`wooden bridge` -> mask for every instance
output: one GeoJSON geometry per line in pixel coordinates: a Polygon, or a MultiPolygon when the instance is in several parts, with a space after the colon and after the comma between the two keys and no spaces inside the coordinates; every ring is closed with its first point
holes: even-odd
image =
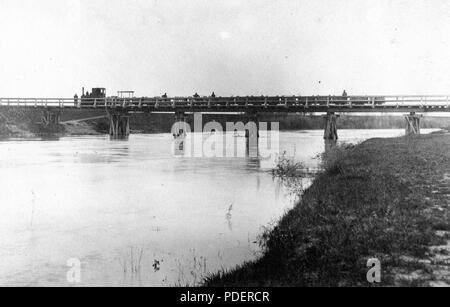
{"type": "Polygon", "coordinates": [[[0,98],[0,106],[47,108],[122,109],[133,111],[143,110],[153,112],[172,112],[176,111],[197,112],[245,112],[252,110],[259,112],[390,112],[450,112],[450,95],[417,96],[413,95],[406,96],[271,96],[201,97],[197,98],[191,97],[179,97],[165,98],[161,97],[121,98],[112,97],[100,98],[0,98]]]}
{"type": "Polygon", "coordinates": [[[409,113],[406,117],[407,133],[420,133],[420,117],[415,113],[440,112],[450,112],[450,95],[435,95],[430,96],[404,95],[400,96],[257,96],[205,97],[157,97],[123,98],[112,97],[100,98],[0,98],[0,109],[4,107],[37,108],[44,110],[43,122],[49,124],[59,124],[58,111],[64,109],[105,109],[110,119],[110,135],[129,135],[129,113],[140,112],[174,112],[177,120],[184,119],[184,112],[203,112],[232,113],[237,112],[250,114],[254,118],[256,113],[285,113],[289,112],[314,113],[326,113],[325,138],[330,139],[337,139],[336,128],[336,113],[358,112],[362,113],[381,112],[390,113],[394,112],[409,113]]]}

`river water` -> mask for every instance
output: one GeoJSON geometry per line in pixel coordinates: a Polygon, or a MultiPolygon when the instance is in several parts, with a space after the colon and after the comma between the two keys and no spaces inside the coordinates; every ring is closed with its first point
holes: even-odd
{"type": "MultiPolygon", "coordinates": [[[[172,137],[168,134],[132,135],[128,140],[111,140],[105,136],[70,137],[53,140],[10,140],[0,142],[0,286],[7,286],[78,286],[155,286],[196,285],[209,273],[230,268],[257,257],[260,251],[257,241],[264,228],[273,224],[294,205],[295,197],[269,173],[274,164],[273,160],[254,157],[230,158],[182,158],[172,155],[172,137]]],[[[323,131],[309,131],[280,132],[280,150],[304,163],[306,168],[317,169],[319,161],[315,157],[324,150],[323,131]]],[[[357,142],[374,137],[390,137],[403,135],[405,130],[339,130],[340,142],[357,142]]]]}

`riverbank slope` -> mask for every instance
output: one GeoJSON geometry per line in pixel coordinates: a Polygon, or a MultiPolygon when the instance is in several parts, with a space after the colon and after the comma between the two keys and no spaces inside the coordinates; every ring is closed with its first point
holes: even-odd
{"type": "Polygon", "coordinates": [[[450,134],[434,134],[407,138],[371,139],[356,146],[338,147],[327,153],[324,160],[324,171],[303,194],[301,201],[280,220],[278,224],[263,234],[261,240],[264,252],[259,260],[245,264],[231,271],[218,273],[205,279],[205,286],[370,286],[366,277],[368,271],[367,262],[369,258],[378,258],[381,263],[381,286],[411,285],[422,286],[450,285],[450,134]]]}

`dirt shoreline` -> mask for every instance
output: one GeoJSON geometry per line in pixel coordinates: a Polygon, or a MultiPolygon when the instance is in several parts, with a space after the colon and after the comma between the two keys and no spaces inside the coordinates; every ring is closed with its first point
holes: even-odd
{"type": "Polygon", "coordinates": [[[274,226],[260,237],[264,253],[258,260],[244,264],[230,271],[219,272],[205,279],[204,286],[412,286],[450,286],[450,133],[437,134],[385,139],[370,139],[356,146],[347,148],[337,147],[325,155],[324,171],[302,195],[302,200],[274,226]],[[381,284],[369,284],[366,277],[368,271],[367,260],[375,257],[381,261],[381,284]]]}

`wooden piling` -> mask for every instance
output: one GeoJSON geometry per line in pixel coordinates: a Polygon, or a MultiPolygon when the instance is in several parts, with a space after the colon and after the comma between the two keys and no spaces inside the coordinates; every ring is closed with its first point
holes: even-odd
{"type": "Polygon", "coordinates": [[[245,129],[245,137],[248,138],[255,136],[256,136],[257,140],[259,137],[259,121],[258,114],[255,112],[247,112],[246,115],[246,125],[247,123],[249,129],[245,129]],[[256,124],[254,126],[252,125],[248,125],[248,123],[252,123],[256,124]]]}
{"type": "Polygon", "coordinates": [[[123,111],[112,110],[108,110],[108,115],[110,126],[109,133],[111,137],[116,138],[125,138],[129,136],[130,132],[130,119],[128,113],[123,111]]]}
{"type": "Polygon", "coordinates": [[[60,116],[61,112],[59,110],[45,109],[42,112],[41,122],[42,132],[47,133],[56,133],[60,132],[61,128],[60,123],[60,116]]]}
{"type": "Polygon", "coordinates": [[[335,113],[329,113],[323,118],[325,118],[325,122],[324,137],[325,140],[332,140],[336,141],[338,139],[337,128],[337,124],[336,126],[337,118],[340,116],[333,114],[335,113]]]}
{"type": "Polygon", "coordinates": [[[182,111],[176,111],[174,120],[177,125],[175,129],[175,132],[173,132],[173,136],[175,139],[184,138],[186,135],[187,134],[186,130],[186,123],[187,119],[185,113],[182,111]]]}
{"type": "Polygon", "coordinates": [[[405,135],[407,136],[420,134],[420,122],[422,115],[418,115],[413,112],[408,115],[405,116],[406,124],[405,135]]]}

